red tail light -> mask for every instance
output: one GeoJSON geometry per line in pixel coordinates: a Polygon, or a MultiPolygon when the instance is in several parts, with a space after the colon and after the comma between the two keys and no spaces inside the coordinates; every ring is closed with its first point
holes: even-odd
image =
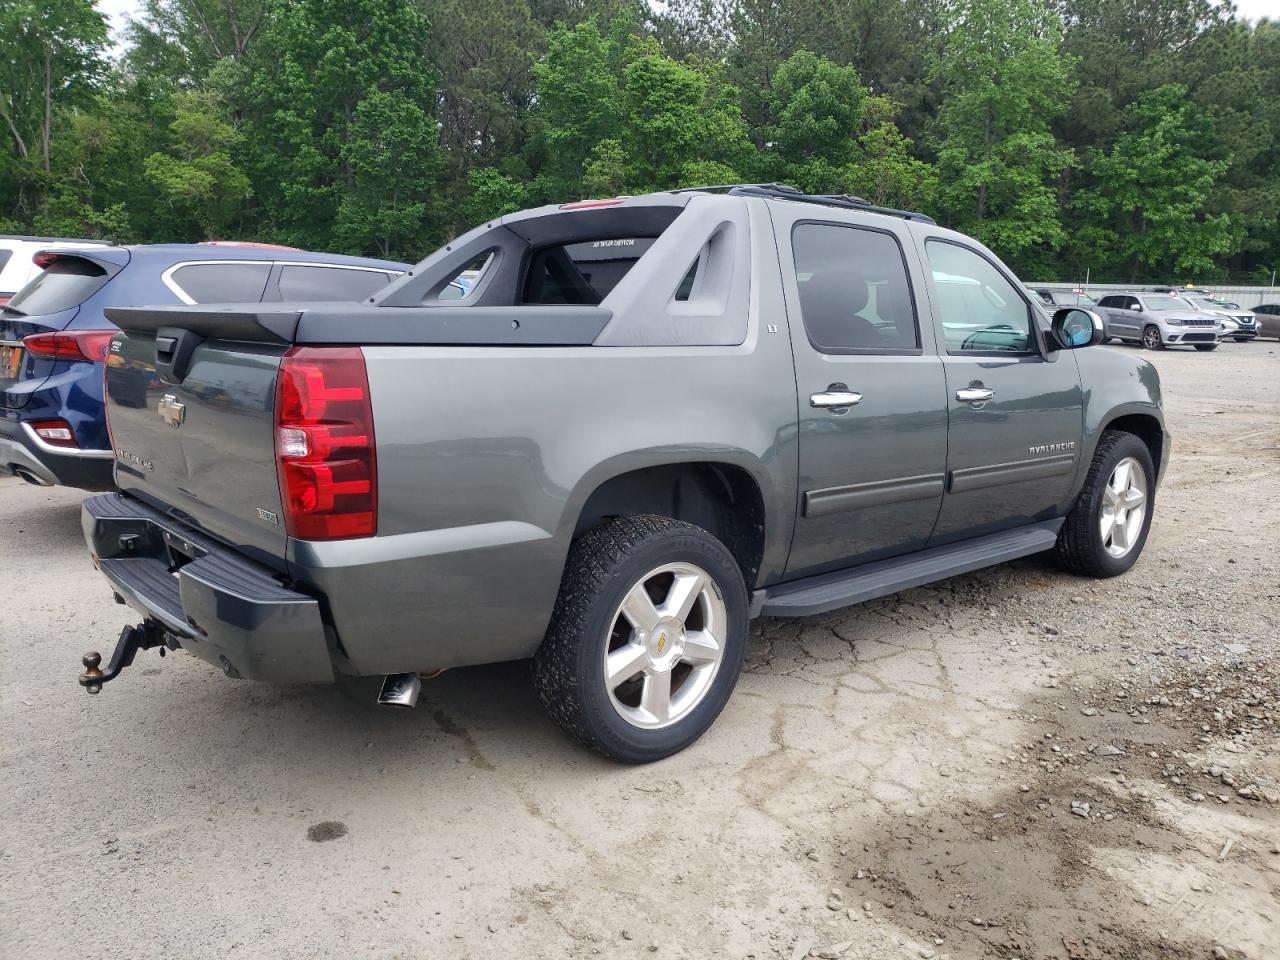
{"type": "Polygon", "coordinates": [[[101,362],[106,359],[110,341],[119,331],[112,330],[90,330],[33,334],[24,338],[23,343],[25,348],[31,355],[52,359],[101,362]]]}
{"type": "Polygon", "coordinates": [[[62,419],[32,421],[30,425],[39,438],[51,446],[64,447],[73,449],[78,447],[73,430],[68,422],[62,419]]]}
{"type": "Polygon", "coordinates": [[[276,401],[276,453],[280,488],[287,533],[292,537],[311,540],[328,540],[371,536],[376,533],[377,501],[376,452],[371,401],[363,352],[357,347],[292,347],[284,357],[279,372],[276,401]]]}

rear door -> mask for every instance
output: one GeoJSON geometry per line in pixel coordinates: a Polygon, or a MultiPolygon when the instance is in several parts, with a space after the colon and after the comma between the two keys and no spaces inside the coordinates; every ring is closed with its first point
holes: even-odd
{"type": "Polygon", "coordinates": [[[928,284],[946,379],[946,402],[949,408],[947,490],[931,543],[941,544],[1058,516],[1074,475],[1082,437],[1082,396],[1077,365],[1071,351],[1042,352],[1042,330],[1023,288],[988,252],[959,240],[954,234],[939,235],[934,229],[919,227],[917,237],[929,273],[928,284]]]}
{"type": "Polygon", "coordinates": [[[771,205],[781,257],[799,397],[799,494],[798,515],[786,575],[794,578],[923,548],[934,526],[941,500],[946,459],[946,402],[942,367],[920,295],[920,270],[903,223],[888,218],[820,216],[798,205],[771,205]]]}

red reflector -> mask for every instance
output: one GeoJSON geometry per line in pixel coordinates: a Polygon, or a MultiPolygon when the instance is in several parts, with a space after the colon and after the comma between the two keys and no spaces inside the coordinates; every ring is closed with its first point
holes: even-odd
{"type": "Polygon", "coordinates": [[[24,346],[31,355],[52,359],[100,362],[105,361],[111,340],[119,331],[113,330],[90,330],[67,332],[55,332],[35,334],[25,337],[23,341],[24,346]]]}
{"type": "Polygon", "coordinates": [[[72,448],[78,447],[72,428],[66,420],[60,419],[33,421],[30,425],[38,437],[46,443],[53,446],[72,448]]]}
{"type": "Polygon", "coordinates": [[[371,403],[364,357],[358,347],[294,347],[281,359],[276,398],[276,452],[280,490],[287,533],[292,537],[314,541],[372,536],[376,533],[377,497],[376,454],[371,403]]]}
{"type": "Polygon", "coordinates": [[[623,203],[625,198],[611,198],[607,199],[586,200],[562,204],[558,209],[565,210],[571,210],[586,209],[611,206],[623,203]]]}

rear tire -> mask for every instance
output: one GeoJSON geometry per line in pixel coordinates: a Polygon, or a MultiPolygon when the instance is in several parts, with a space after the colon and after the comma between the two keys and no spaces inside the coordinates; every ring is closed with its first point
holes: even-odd
{"type": "Polygon", "coordinates": [[[1158,327],[1154,325],[1149,325],[1144,328],[1141,344],[1144,348],[1154,350],[1165,350],[1165,345],[1162,336],[1158,327]]]}
{"type": "Polygon", "coordinates": [[[1253,338],[1247,337],[1234,337],[1235,342],[1240,343],[1244,343],[1248,342],[1253,338]]]}
{"type": "Polygon", "coordinates": [[[1140,437],[1121,431],[1106,431],[1100,439],[1082,491],[1059,533],[1055,552],[1059,564],[1072,573],[1098,578],[1114,577],[1129,570],[1142,552],[1148,533],[1154,508],[1155,472],[1150,452],[1140,437]]]}
{"type": "Polygon", "coordinates": [[[652,762],[681,751],[705,732],[723,709],[737,681],[745,654],[748,612],[747,589],[735,558],[721,542],[702,528],[665,517],[647,515],[619,518],[590,530],[572,544],[548,633],[534,659],[534,683],[551,720],[583,744],[626,764],[652,762]]]}
{"type": "Polygon", "coordinates": [[[1195,350],[1203,352],[1211,352],[1217,348],[1218,344],[1194,344],[1195,350]]]}

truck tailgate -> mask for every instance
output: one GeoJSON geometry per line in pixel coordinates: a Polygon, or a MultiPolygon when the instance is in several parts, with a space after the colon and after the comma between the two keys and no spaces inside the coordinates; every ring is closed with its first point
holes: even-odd
{"type": "Polygon", "coordinates": [[[286,543],[275,457],[274,405],[278,367],[288,343],[246,342],[209,338],[198,341],[179,377],[166,370],[167,382],[157,373],[156,337],[164,341],[167,330],[134,329],[113,340],[106,370],[106,403],[116,461],[115,474],[119,488],[283,571],[286,543]]]}

